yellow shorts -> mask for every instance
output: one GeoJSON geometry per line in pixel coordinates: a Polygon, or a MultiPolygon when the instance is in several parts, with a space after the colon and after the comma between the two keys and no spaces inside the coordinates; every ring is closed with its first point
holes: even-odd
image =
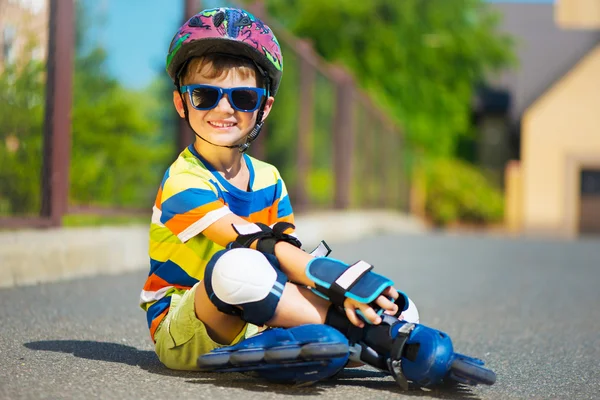
{"type": "Polygon", "coordinates": [[[211,339],[207,332],[204,324],[196,317],[194,305],[195,291],[200,282],[182,295],[173,294],[169,311],[157,329],[154,336],[155,342],[155,350],[161,362],[168,368],[179,370],[198,370],[196,363],[198,356],[207,353],[216,348],[234,344],[257,333],[259,328],[252,324],[247,324],[231,344],[220,344],[211,339]]]}

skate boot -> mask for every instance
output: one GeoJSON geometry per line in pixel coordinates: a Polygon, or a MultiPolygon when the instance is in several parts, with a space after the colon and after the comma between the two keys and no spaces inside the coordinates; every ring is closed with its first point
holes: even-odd
{"type": "Polygon", "coordinates": [[[396,317],[382,314],[382,323],[378,325],[365,325],[364,329],[351,325],[345,316],[338,310],[332,308],[328,315],[328,324],[337,328],[349,338],[350,350],[350,360],[357,361],[372,366],[393,376],[397,383],[404,389],[408,389],[410,383],[417,386],[430,387],[446,382],[456,382],[471,385],[483,384],[492,385],[496,379],[495,373],[485,367],[482,360],[454,352],[451,338],[445,333],[421,324],[399,321],[396,317]]]}

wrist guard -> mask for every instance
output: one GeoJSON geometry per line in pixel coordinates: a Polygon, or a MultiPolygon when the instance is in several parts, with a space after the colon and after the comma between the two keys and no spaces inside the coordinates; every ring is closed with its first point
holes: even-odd
{"type": "Polygon", "coordinates": [[[230,243],[226,248],[241,248],[239,247],[249,248],[257,240],[256,249],[262,253],[274,255],[275,245],[279,242],[283,241],[291,244],[296,247],[301,248],[301,242],[295,237],[289,234],[283,233],[289,228],[293,229],[296,227],[292,224],[287,222],[278,222],[271,228],[264,224],[258,223],[243,225],[238,225],[232,224],[233,229],[239,234],[235,241],[230,243]]]}
{"type": "MultiPolygon", "coordinates": [[[[346,298],[350,298],[361,303],[370,305],[380,315],[383,310],[374,302],[388,287],[393,286],[393,282],[385,276],[372,272],[373,266],[364,261],[359,261],[351,266],[335,259],[320,257],[310,261],[306,268],[306,275],[316,284],[316,288],[310,289],[316,294],[332,302],[335,306],[343,307],[346,298]]],[[[408,306],[408,301],[405,293],[399,292],[399,298],[395,300],[400,312],[404,311],[408,306]]]]}

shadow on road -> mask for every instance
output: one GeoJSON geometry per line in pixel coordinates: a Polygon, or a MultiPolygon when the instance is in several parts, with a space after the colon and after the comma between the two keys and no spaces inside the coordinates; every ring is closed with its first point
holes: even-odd
{"type": "Polygon", "coordinates": [[[386,392],[385,397],[388,393],[405,396],[426,397],[441,399],[461,399],[476,400],[480,398],[467,386],[459,385],[438,387],[432,390],[412,387],[406,392],[402,390],[392,378],[381,372],[364,369],[346,369],[335,377],[328,380],[321,381],[314,385],[308,386],[299,386],[271,383],[255,377],[241,374],[234,374],[240,379],[223,379],[223,375],[202,374],[202,379],[194,379],[186,382],[197,384],[208,384],[225,388],[240,389],[256,392],[267,392],[285,395],[308,396],[313,396],[324,394],[337,387],[351,387],[364,388],[386,392]]]}
{"type": "Polygon", "coordinates": [[[29,349],[35,350],[59,352],[72,354],[77,357],[86,359],[111,362],[124,364],[132,366],[137,366],[152,373],[175,376],[180,375],[191,375],[191,372],[175,371],[167,369],[162,365],[153,351],[139,350],[134,347],[116,343],[79,340],[47,340],[25,343],[24,346],[29,349]]]}
{"type": "Polygon", "coordinates": [[[322,393],[328,388],[353,386],[400,394],[407,396],[427,396],[442,399],[478,399],[477,395],[471,391],[469,387],[459,385],[455,386],[441,387],[431,390],[412,388],[407,392],[403,392],[393,380],[384,373],[372,370],[351,368],[343,370],[334,378],[320,382],[316,385],[306,386],[299,386],[271,383],[248,374],[235,373],[223,374],[217,374],[181,371],[170,370],[162,365],[153,351],[139,350],[134,347],[116,343],[92,341],[70,340],[47,340],[24,343],[25,347],[31,350],[68,353],[80,358],[118,363],[139,367],[151,373],[163,375],[192,378],[186,382],[196,384],[207,384],[227,388],[234,388],[259,392],[268,392],[281,394],[314,396],[322,393]]]}

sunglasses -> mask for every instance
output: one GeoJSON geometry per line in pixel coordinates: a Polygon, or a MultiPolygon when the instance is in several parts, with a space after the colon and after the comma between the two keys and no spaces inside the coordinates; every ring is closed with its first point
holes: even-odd
{"type": "Polygon", "coordinates": [[[209,110],[215,108],[225,93],[227,95],[230,105],[236,110],[244,112],[252,112],[258,109],[264,96],[267,94],[265,88],[245,87],[223,88],[215,86],[198,84],[194,85],[185,85],[180,88],[181,93],[188,93],[192,107],[198,110],[209,110]]]}

